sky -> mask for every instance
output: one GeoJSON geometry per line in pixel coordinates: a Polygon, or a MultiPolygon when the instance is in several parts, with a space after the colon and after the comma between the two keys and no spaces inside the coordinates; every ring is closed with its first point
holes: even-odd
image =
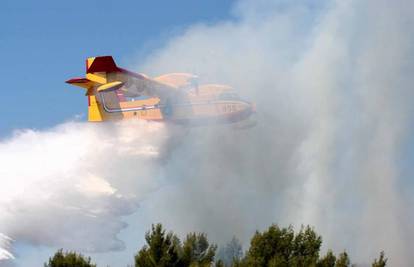
{"type": "Polygon", "coordinates": [[[3,103],[0,107],[0,222],[0,259],[8,249],[16,258],[13,266],[39,266],[59,247],[82,250],[101,266],[125,266],[133,261],[132,255],[143,245],[144,232],[155,222],[161,222],[182,236],[189,231],[202,231],[221,245],[236,235],[246,246],[252,233],[275,222],[283,225],[311,224],[323,237],[323,253],[328,247],[339,253],[346,248],[356,263],[367,263],[384,248],[392,266],[406,266],[413,261],[413,212],[414,134],[412,76],[414,65],[414,4],[408,0],[331,0],[145,1],[74,1],[67,3],[56,1],[4,1],[0,12],[0,50],[3,103]],[[242,97],[257,103],[257,126],[244,131],[228,127],[202,127],[184,131],[155,123],[93,124],[86,122],[86,100],[83,90],[63,83],[69,78],[83,76],[85,57],[111,54],[120,66],[152,76],[170,72],[191,72],[200,76],[200,82],[222,83],[234,86],[242,97]],[[15,239],[9,246],[5,235],[15,239]]]}

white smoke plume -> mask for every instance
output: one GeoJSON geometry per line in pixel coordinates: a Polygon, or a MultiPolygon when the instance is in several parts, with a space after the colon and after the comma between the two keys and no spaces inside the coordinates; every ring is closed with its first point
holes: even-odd
{"type": "Polygon", "coordinates": [[[124,244],[116,235],[126,226],[121,217],[135,212],[140,200],[157,187],[159,179],[159,153],[166,136],[165,127],[161,123],[131,122],[110,124],[94,124],[74,122],[65,123],[44,131],[25,130],[17,132],[10,137],[0,141],[0,234],[0,259],[13,259],[10,249],[11,239],[36,245],[53,246],[89,252],[94,252],[124,249],[124,244]]]}
{"type": "Polygon", "coordinates": [[[413,129],[412,91],[414,62],[414,5],[412,1],[361,0],[335,1],[262,1],[244,0],[237,3],[231,20],[212,25],[199,24],[191,27],[181,35],[174,38],[163,48],[151,54],[137,69],[152,74],[182,71],[197,73],[204,82],[228,83],[234,86],[242,96],[256,102],[258,111],[258,125],[253,129],[242,131],[219,127],[193,129],[184,142],[174,151],[165,168],[171,182],[148,201],[148,216],[154,221],[166,222],[168,227],[183,233],[191,230],[206,231],[213,241],[225,242],[235,234],[246,243],[254,230],[263,228],[274,222],[284,225],[312,224],[323,235],[325,248],[332,248],[337,252],[347,249],[356,262],[367,263],[385,249],[392,266],[407,266],[414,261],[412,254],[414,233],[410,227],[413,223],[411,203],[413,187],[403,175],[401,159],[407,160],[406,147],[414,142],[410,135],[413,129]]]}

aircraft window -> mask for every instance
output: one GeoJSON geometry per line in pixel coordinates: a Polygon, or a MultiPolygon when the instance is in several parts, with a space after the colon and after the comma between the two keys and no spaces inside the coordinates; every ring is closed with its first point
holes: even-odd
{"type": "Polygon", "coordinates": [[[144,107],[146,108],[144,104],[139,102],[137,102],[133,103],[133,101],[149,99],[151,97],[145,96],[123,96],[122,95],[123,99],[120,99],[119,95],[114,91],[106,91],[99,93],[99,100],[103,105],[106,111],[111,112],[118,112],[122,111],[122,108],[129,108],[129,109],[133,108],[140,109],[140,110],[144,107]],[[130,102],[127,107],[122,107],[122,104],[126,102],[130,102]]]}

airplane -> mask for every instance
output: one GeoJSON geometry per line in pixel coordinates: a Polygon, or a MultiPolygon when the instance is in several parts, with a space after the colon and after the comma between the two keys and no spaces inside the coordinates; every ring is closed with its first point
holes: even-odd
{"type": "Polygon", "coordinates": [[[197,76],[187,73],[171,73],[152,78],[144,74],[134,72],[118,67],[111,56],[87,57],[86,64],[86,77],[69,79],[66,83],[84,88],[88,99],[88,121],[95,122],[128,119],[135,119],[172,122],[177,124],[198,125],[217,123],[236,123],[248,119],[255,111],[255,105],[240,98],[232,87],[219,84],[205,84],[199,85],[197,76]]]}

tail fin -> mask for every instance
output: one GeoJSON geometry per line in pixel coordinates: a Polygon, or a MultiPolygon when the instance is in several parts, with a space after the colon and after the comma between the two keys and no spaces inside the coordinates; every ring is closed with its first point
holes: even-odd
{"type": "Polygon", "coordinates": [[[92,57],[87,59],[86,62],[86,73],[107,72],[115,72],[119,71],[119,69],[116,64],[112,57],[113,56],[102,56],[98,57],[92,57]]]}
{"type": "Polygon", "coordinates": [[[108,82],[107,73],[120,71],[119,69],[111,56],[102,56],[98,57],[91,57],[86,59],[86,78],[73,78],[65,82],[86,89],[86,95],[88,98],[88,121],[102,121],[105,119],[103,110],[102,105],[97,98],[96,94],[97,92],[97,88],[108,82]]]}

